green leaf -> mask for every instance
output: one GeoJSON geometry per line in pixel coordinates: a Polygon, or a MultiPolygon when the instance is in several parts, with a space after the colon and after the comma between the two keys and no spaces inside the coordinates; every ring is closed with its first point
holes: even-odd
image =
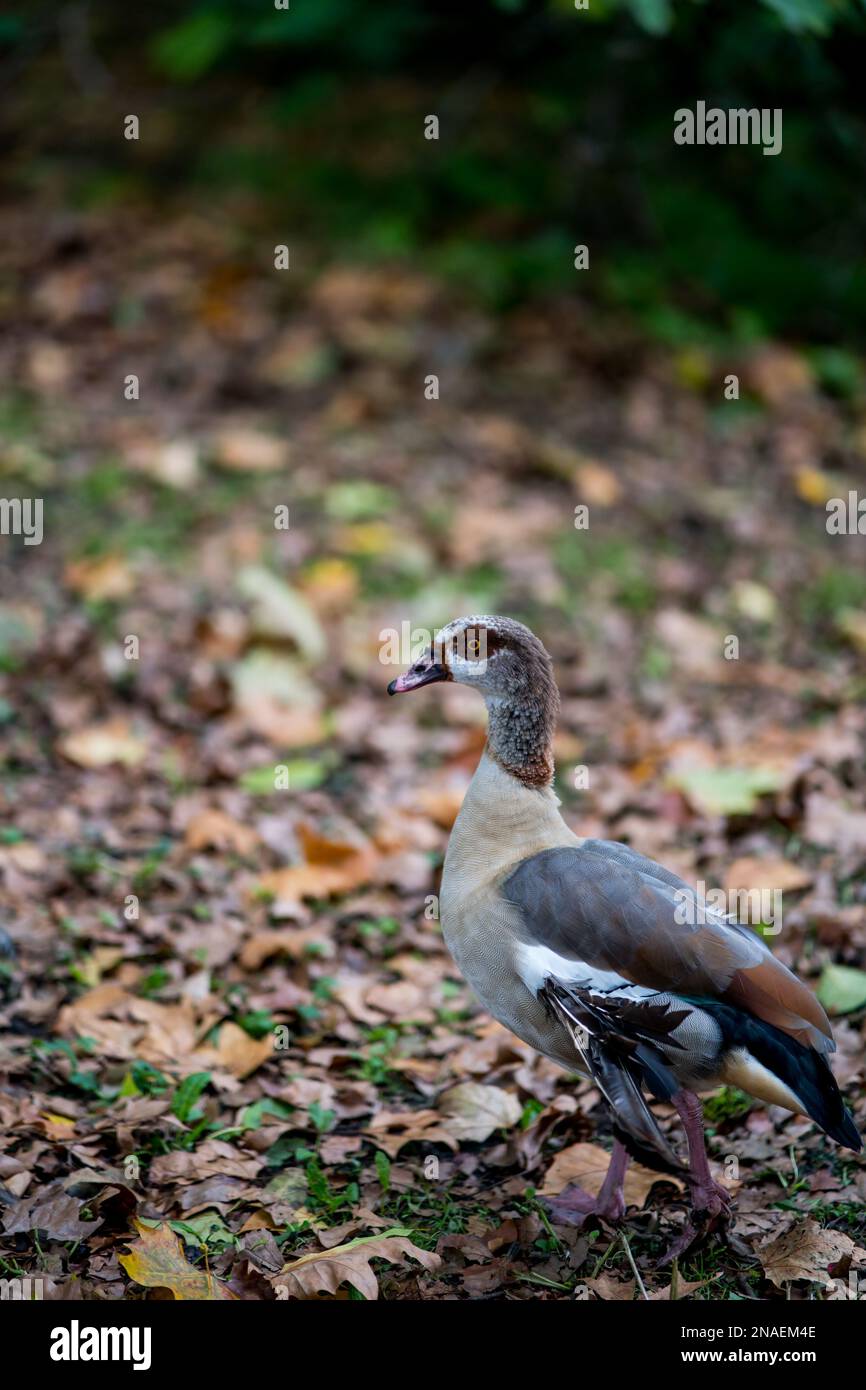
{"type": "Polygon", "coordinates": [[[755,810],[760,797],[779,789],[782,784],[782,776],[779,771],[765,767],[739,768],[735,767],[707,768],[697,767],[678,770],[670,778],[671,784],[684,792],[696,811],[709,815],[725,815],[748,814],[755,810]]]}
{"type": "Polygon", "coordinates": [[[210,9],[194,13],[177,25],[157,36],[152,46],[152,55],[157,66],[170,77],[183,81],[193,81],[207,72],[232,45],[234,38],[234,25],[226,13],[210,9]]]}
{"type": "Polygon", "coordinates": [[[387,1155],[381,1151],[376,1151],[374,1158],[374,1163],[381,1188],[385,1194],[390,1190],[391,1180],[390,1176],[391,1172],[391,1164],[387,1155]]]}
{"type": "Polygon", "coordinates": [[[826,0],[763,0],[764,4],[778,16],[785,27],[795,32],[811,32],[817,34],[828,33],[834,21],[833,8],[826,0]]]}
{"type": "MultiPolygon", "coordinates": [[[[325,781],[333,765],[333,756],[325,755],[319,759],[309,758],[298,758],[289,760],[278,765],[288,770],[283,776],[287,778],[289,790],[294,792],[314,790],[325,781]]],[[[255,795],[269,795],[277,792],[275,769],[277,764],[273,764],[248,770],[239,778],[240,785],[243,789],[255,795]]]]}
{"type": "Polygon", "coordinates": [[[184,1124],[201,1118],[203,1112],[196,1108],[196,1103],[211,1079],[211,1072],[199,1072],[186,1077],[178,1086],[172,1101],[172,1113],[184,1124]]]}
{"type": "Polygon", "coordinates": [[[239,1124],[244,1129],[256,1129],[263,1126],[267,1116],[274,1116],[280,1119],[290,1118],[292,1111],[292,1107],[274,1098],[265,1097],[257,1101],[253,1102],[242,1110],[239,1117],[239,1124]]]}
{"type": "Polygon", "coordinates": [[[163,1073],[146,1061],[139,1060],[134,1062],[124,1078],[119,1093],[119,1097],[141,1094],[146,1095],[159,1095],[169,1088],[170,1081],[163,1073]]]}
{"type": "Polygon", "coordinates": [[[817,995],[820,1001],[828,1011],[837,1014],[852,1012],[866,1004],[866,972],[851,967],[839,965],[828,965],[824,968],[817,990],[817,995]]]}
{"type": "Polygon", "coordinates": [[[660,35],[665,33],[670,29],[673,19],[670,0],[628,0],[628,6],[636,22],[646,31],[655,35],[660,35]]]}

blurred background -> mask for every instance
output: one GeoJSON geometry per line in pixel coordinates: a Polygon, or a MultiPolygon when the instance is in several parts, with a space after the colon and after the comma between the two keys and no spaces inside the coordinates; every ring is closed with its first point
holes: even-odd
{"type": "MultiPolygon", "coordinates": [[[[866,569],[863,534],[827,534],[827,500],[866,495],[863,6],[858,0],[612,0],[480,1],[471,7],[295,0],[286,12],[256,0],[120,6],[29,1],[0,18],[4,231],[0,260],[0,462],[3,496],[44,499],[42,545],[4,536],[0,553],[1,918],[10,950],[0,961],[8,1070],[0,1180],[16,1202],[3,1249],[27,1268],[38,1228],[56,1287],[124,1297],[130,1273],[118,1261],[132,1213],[164,1220],[242,1296],[262,1297],[286,1253],[306,1251],[314,1230],[399,1223],[446,1258],[430,1296],[554,1296],[575,1274],[526,1194],[569,1134],[588,1146],[596,1100],[485,1021],[441,947],[432,903],[448,833],[483,743],[483,708],[457,687],[384,702],[383,633],[437,627],[463,612],[504,612],[530,623],[553,653],[564,697],[556,785],[575,830],[626,840],[694,881],[786,890],[785,927],[773,947],[814,983],[837,1018],[839,1077],[861,1109],[866,930],[866,569]],[[783,109],[783,149],[675,146],[673,112],[696,104],[783,109]],[[101,1255],[44,1212],[59,1190],[99,1213],[101,1255]],[[477,1094],[442,1110],[439,1098],[469,1077],[498,1096],[486,1131],[477,1094]],[[274,1269],[241,1261],[252,1227],[273,1240],[274,1269]],[[416,1166],[430,1152],[441,1162],[441,1186],[421,1191],[416,1166]],[[81,1163],[104,1175],[95,1193],[68,1183],[81,1163]],[[508,1220],[515,1231],[489,1242],[490,1269],[472,1244],[508,1220]],[[118,1187],[118,1165],[134,1154],[142,1184],[118,1187]],[[274,1054],[273,1026],[288,1027],[292,1046],[274,1054]],[[589,269],[574,269],[574,245],[589,247],[589,269]]],[[[862,1237],[863,1172],[827,1150],[801,1121],[784,1121],[798,1167],[762,1111],[726,1094],[710,1112],[718,1147],[761,1175],[771,1154],[782,1180],[745,1207],[747,1236],[767,1238],[794,1212],[862,1237]]],[[[762,1298],[780,1294],[759,1265],[742,1278],[762,1298]]],[[[409,1298],[417,1266],[390,1276],[409,1298]]]]}

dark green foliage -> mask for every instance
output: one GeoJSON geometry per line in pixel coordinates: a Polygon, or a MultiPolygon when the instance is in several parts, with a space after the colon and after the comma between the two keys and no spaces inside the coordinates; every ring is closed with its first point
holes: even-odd
{"type": "MultiPolygon", "coordinates": [[[[294,0],[286,11],[256,0],[165,1],[137,9],[95,6],[92,42],[118,77],[133,60],[143,116],[149,92],[159,107],[162,137],[143,139],[136,172],[109,139],[79,149],[70,166],[79,201],[127,196],[129,177],[223,201],[239,189],[269,202],[267,218],[311,240],[321,256],[417,256],[500,305],[530,294],[578,289],[629,309],[659,338],[704,335],[712,326],[732,336],[786,334],[837,343],[841,328],[859,343],[866,327],[866,272],[861,259],[866,208],[859,194],[865,127],[861,101],[866,11],[858,0],[595,0],[583,11],[570,0],[483,0],[462,9],[388,0],[294,0]],[[673,111],[701,100],[720,107],[783,109],[782,153],[766,158],[758,146],[686,147],[673,144],[673,111]],[[590,274],[574,271],[572,247],[591,246],[590,274]],[[423,122],[429,112],[441,120],[439,141],[424,140],[423,122]]],[[[3,22],[0,47],[43,53],[51,42],[50,8],[43,2],[3,22]]],[[[826,359],[822,369],[832,390],[851,391],[851,373],[843,359],[826,359]]]]}

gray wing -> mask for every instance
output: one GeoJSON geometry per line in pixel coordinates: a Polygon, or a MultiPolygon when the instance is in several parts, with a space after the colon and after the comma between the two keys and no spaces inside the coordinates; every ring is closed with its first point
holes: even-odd
{"type": "Polygon", "coordinates": [[[759,937],[747,929],[728,924],[722,916],[707,909],[693,889],[667,870],[624,846],[602,841],[586,841],[582,846],[547,849],[522,861],[501,886],[502,895],[518,908],[526,945],[543,946],[569,961],[582,962],[648,988],[688,996],[722,999],[822,1051],[832,1050],[832,1036],[826,1015],[813,993],[776,959],[759,937]]]}

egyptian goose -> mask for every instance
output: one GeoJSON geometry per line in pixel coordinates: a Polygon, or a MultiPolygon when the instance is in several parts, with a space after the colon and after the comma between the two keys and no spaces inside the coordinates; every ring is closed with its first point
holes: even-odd
{"type": "Polygon", "coordinates": [[[773,956],[759,935],[712,910],[682,879],[622,843],[580,838],[565,825],[553,787],[552,740],[560,701],[550,656],[528,627],[503,616],[468,616],[450,623],[420,659],[387,687],[392,695],[444,680],[475,687],[487,701],[488,741],[451,833],[441,882],[440,917],[446,943],[462,972],[488,1011],[520,1038],[570,1071],[590,1076],[611,1109],[615,1142],[608,1174],[597,1197],[570,1188],[556,1208],[562,1218],[619,1220],[624,1214],[623,1180],[630,1155],[687,1178],[694,1212],[679,1245],[684,1249],[699,1229],[729,1214],[729,1194],[710,1177],[698,1092],[733,1084],[758,1099],[808,1116],[839,1144],[859,1151],[861,1141],[826,1060],[835,1047],[827,1017],[813,993],[773,956]],[[676,1107],[688,1140],[688,1169],[679,1161],[648,1105],[645,1092],[676,1107]]]}

